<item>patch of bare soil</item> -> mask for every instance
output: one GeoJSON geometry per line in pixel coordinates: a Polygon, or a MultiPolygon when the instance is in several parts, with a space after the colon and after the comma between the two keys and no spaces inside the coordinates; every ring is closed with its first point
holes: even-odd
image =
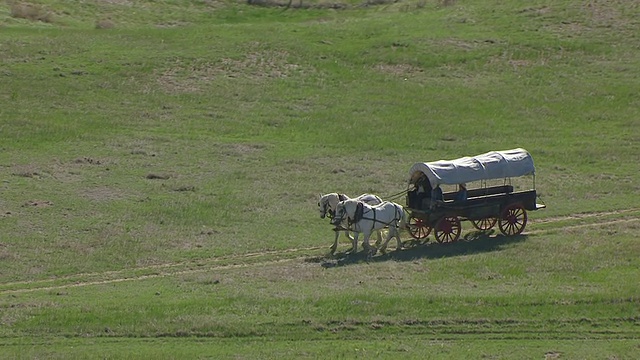
{"type": "Polygon", "coordinates": [[[56,160],[48,164],[23,164],[11,166],[11,174],[14,176],[34,179],[38,180],[43,179],[54,179],[63,182],[71,182],[76,181],[81,173],[77,169],[87,166],[102,166],[107,165],[107,161],[90,157],[82,157],[67,161],[62,161],[56,160]]]}
{"type": "Polygon", "coordinates": [[[87,189],[84,189],[81,194],[81,195],[90,200],[95,201],[103,201],[120,199],[124,198],[126,194],[122,191],[104,186],[103,187],[99,187],[87,189]]]}
{"type": "Polygon", "coordinates": [[[79,164],[98,165],[102,165],[103,163],[103,161],[96,159],[95,159],[88,157],[81,157],[83,158],[78,158],[73,161],[75,164],[79,164]]]}
{"type": "Polygon", "coordinates": [[[545,353],[545,360],[559,359],[560,358],[562,353],[554,351],[550,351],[550,352],[545,353]]]}
{"type": "Polygon", "coordinates": [[[96,0],[97,3],[112,5],[128,6],[132,6],[133,4],[133,2],[129,0],[96,0]]]}
{"type": "Polygon", "coordinates": [[[33,178],[40,179],[43,175],[42,171],[35,165],[31,164],[25,164],[23,165],[17,165],[13,166],[12,175],[20,177],[33,178]]]}
{"type": "MultiPolygon", "coordinates": [[[[203,71],[192,72],[192,75],[183,75],[186,69],[178,67],[172,67],[174,68],[167,69],[158,76],[157,82],[164,91],[168,93],[194,93],[200,91],[200,83],[211,81],[212,77],[207,76],[206,78],[202,76],[203,71]]],[[[204,73],[208,72],[205,69],[204,73]]]]}
{"type": "MultiPolygon", "coordinates": [[[[319,0],[312,2],[307,2],[300,0],[248,0],[246,4],[250,5],[264,7],[278,7],[288,9],[288,8],[301,9],[346,9],[351,7],[350,4],[332,0],[319,0]]],[[[387,4],[395,2],[397,0],[369,0],[366,4],[370,6],[387,4]]]]}
{"type": "Polygon", "coordinates": [[[135,149],[131,151],[130,154],[134,155],[138,155],[154,157],[158,155],[154,152],[150,152],[142,149],[135,149]]]}
{"type": "Polygon", "coordinates": [[[533,65],[534,64],[532,61],[528,60],[509,60],[508,63],[515,68],[522,67],[528,67],[533,65]]]}
{"type": "Polygon", "coordinates": [[[171,178],[171,176],[166,174],[159,174],[151,173],[147,175],[146,174],[146,179],[155,180],[166,180],[170,178],[171,178]]]}
{"type": "Polygon", "coordinates": [[[43,200],[29,200],[22,205],[22,207],[29,207],[44,208],[49,207],[54,205],[51,201],[43,200]]]}

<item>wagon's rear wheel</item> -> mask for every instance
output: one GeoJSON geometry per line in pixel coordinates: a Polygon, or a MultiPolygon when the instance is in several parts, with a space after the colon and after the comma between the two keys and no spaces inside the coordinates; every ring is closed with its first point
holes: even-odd
{"type": "Polygon", "coordinates": [[[418,240],[422,240],[428,237],[431,231],[431,227],[422,219],[412,216],[411,216],[409,220],[409,230],[410,234],[414,239],[418,240]]]}
{"type": "Polygon", "coordinates": [[[519,204],[512,204],[505,208],[502,212],[501,217],[499,220],[499,226],[500,230],[503,234],[508,236],[515,235],[522,233],[527,223],[527,213],[523,206],[519,204]]]}
{"type": "Polygon", "coordinates": [[[435,226],[434,231],[436,239],[439,243],[445,243],[454,242],[458,240],[460,236],[461,232],[461,225],[460,221],[458,217],[452,216],[454,217],[443,217],[439,219],[435,226]]]}
{"type": "Polygon", "coordinates": [[[476,229],[483,231],[489,230],[495,226],[497,222],[498,219],[495,217],[488,217],[490,218],[486,218],[477,220],[471,220],[471,222],[476,229]]]}

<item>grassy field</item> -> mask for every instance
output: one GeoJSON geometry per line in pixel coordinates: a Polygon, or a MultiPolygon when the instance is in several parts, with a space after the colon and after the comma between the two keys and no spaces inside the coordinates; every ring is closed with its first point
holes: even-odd
{"type": "Polygon", "coordinates": [[[18,0],[0,3],[0,358],[234,358],[350,358],[633,359],[640,350],[640,183],[640,3],[636,1],[519,1],[435,0],[363,3],[311,1],[245,3],[236,1],[18,0]],[[412,246],[405,232],[406,249],[372,257],[345,254],[348,244],[343,239],[335,257],[328,254],[334,236],[328,221],[318,218],[318,194],[337,191],[352,195],[370,192],[388,198],[405,190],[409,169],[414,162],[447,159],[518,147],[528,149],[536,162],[535,184],[546,209],[530,213],[526,232],[514,237],[475,232],[463,222],[463,239],[459,243],[412,246]]]}

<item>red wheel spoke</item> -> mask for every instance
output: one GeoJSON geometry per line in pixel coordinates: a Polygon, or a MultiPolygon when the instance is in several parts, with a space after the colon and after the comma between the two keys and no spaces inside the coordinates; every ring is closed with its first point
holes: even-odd
{"type": "Polygon", "coordinates": [[[430,226],[428,226],[424,220],[416,217],[411,216],[409,223],[409,233],[414,239],[421,240],[425,238],[430,234],[431,230],[430,226]]]}
{"type": "Polygon", "coordinates": [[[526,225],[527,221],[527,214],[525,210],[522,205],[518,204],[512,204],[503,210],[501,218],[499,220],[499,226],[502,233],[507,236],[512,235],[516,235],[522,233],[526,225]]]}
{"type": "Polygon", "coordinates": [[[437,222],[435,230],[436,238],[439,243],[448,242],[454,242],[458,240],[461,232],[461,228],[460,221],[457,217],[443,217],[437,222]]]}
{"type": "Polygon", "coordinates": [[[485,218],[478,220],[471,220],[472,225],[477,229],[483,231],[489,230],[490,229],[494,227],[497,221],[497,218],[493,217],[489,217],[491,218],[485,218]]]}

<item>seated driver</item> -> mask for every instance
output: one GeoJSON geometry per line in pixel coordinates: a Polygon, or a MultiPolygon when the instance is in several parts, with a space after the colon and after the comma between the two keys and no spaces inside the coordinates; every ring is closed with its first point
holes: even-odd
{"type": "Polygon", "coordinates": [[[458,191],[454,199],[455,202],[463,202],[467,200],[467,193],[466,184],[464,183],[460,183],[459,186],[458,191]]]}

